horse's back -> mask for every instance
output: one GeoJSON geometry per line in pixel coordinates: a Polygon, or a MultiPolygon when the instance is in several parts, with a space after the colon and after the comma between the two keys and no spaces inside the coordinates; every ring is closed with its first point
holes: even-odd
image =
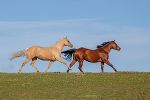
{"type": "Polygon", "coordinates": [[[79,48],[75,51],[78,52],[84,52],[89,49],[82,47],[80,48],[79,48]]]}
{"type": "Polygon", "coordinates": [[[76,54],[83,55],[83,56],[87,53],[85,52],[91,50],[83,47],[76,49],[75,55],[76,54]]]}
{"type": "Polygon", "coordinates": [[[33,46],[27,49],[29,50],[26,51],[31,52],[39,52],[44,50],[44,51],[49,49],[46,47],[37,46],[33,46]]]}

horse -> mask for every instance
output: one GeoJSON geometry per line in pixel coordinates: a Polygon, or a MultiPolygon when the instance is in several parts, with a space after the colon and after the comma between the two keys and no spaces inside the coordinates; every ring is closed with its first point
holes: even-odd
{"type": "Polygon", "coordinates": [[[61,52],[65,45],[66,46],[71,47],[72,49],[73,45],[67,38],[67,36],[65,37],[62,39],[61,39],[58,41],[53,45],[48,47],[34,46],[25,49],[17,52],[11,55],[13,56],[9,59],[12,60],[16,58],[23,56],[26,56],[26,58],[23,62],[21,66],[18,71],[18,73],[21,73],[23,67],[31,60],[32,60],[31,64],[30,65],[34,68],[35,68],[36,71],[39,72],[38,68],[35,65],[36,60],[38,59],[46,61],[49,61],[48,67],[46,68],[45,72],[48,72],[49,69],[52,64],[56,61],[58,61],[63,64],[66,65],[67,68],[70,69],[68,65],[67,65],[65,61],[62,60],[61,56],[61,52]]]}
{"type": "MultiPolygon", "coordinates": [[[[122,49],[116,44],[115,39],[114,41],[110,41],[102,43],[101,45],[97,45],[97,49],[96,50],[92,50],[82,47],[77,49],[73,48],[75,49],[71,49],[64,51],[60,52],[64,54],[65,57],[66,55],[66,59],[72,59],[72,55],[73,55],[73,59],[69,66],[70,68],[77,62],[79,63],[79,67],[78,67],[81,73],[84,73],[82,69],[83,64],[84,60],[89,61],[87,62],[95,63],[100,62],[101,64],[101,71],[104,72],[104,64],[106,64],[113,68],[113,69],[116,73],[117,71],[111,63],[110,64],[109,58],[109,54],[112,48],[113,49],[119,51],[122,49]]],[[[66,71],[69,72],[69,69],[66,71]]]]}

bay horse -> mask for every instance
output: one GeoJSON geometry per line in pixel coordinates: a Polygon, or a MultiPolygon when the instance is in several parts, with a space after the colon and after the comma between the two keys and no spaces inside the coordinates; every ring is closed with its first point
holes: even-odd
{"type": "MultiPolygon", "coordinates": [[[[113,69],[116,73],[117,71],[114,67],[109,61],[109,54],[111,50],[112,49],[120,51],[122,49],[116,44],[115,40],[113,41],[111,41],[105,42],[100,45],[98,45],[96,50],[91,50],[83,47],[76,49],[70,49],[62,52],[64,55],[65,53],[66,59],[71,59],[73,54],[73,59],[69,66],[70,66],[70,68],[77,62],[79,63],[79,67],[78,67],[80,71],[80,72],[84,73],[82,69],[84,59],[85,60],[89,62],[94,63],[101,62],[101,70],[103,73],[104,64],[106,64],[113,68],[113,69]]],[[[66,71],[69,72],[69,69],[66,71]]]]}
{"type": "Polygon", "coordinates": [[[63,64],[67,66],[68,69],[70,69],[68,65],[67,65],[65,61],[62,60],[61,56],[61,52],[64,47],[64,46],[73,47],[73,44],[66,38],[68,37],[64,37],[64,38],[58,41],[53,45],[49,47],[33,46],[31,47],[17,52],[12,55],[11,60],[12,60],[18,57],[25,56],[26,56],[26,58],[23,62],[20,68],[19,69],[18,73],[20,73],[21,72],[23,67],[31,60],[32,60],[31,64],[30,65],[34,68],[35,68],[36,71],[39,72],[38,68],[35,65],[36,60],[38,59],[46,61],[49,61],[48,67],[46,68],[45,72],[48,72],[48,70],[52,64],[56,61],[58,61],[63,64]]]}

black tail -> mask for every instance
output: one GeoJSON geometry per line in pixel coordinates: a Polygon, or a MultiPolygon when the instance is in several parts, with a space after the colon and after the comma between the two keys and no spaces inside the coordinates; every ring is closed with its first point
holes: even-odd
{"type": "Polygon", "coordinates": [[[63,53],[65,57],[64,59],[69,60],[70,61],[72,57],[73,53],[75,53],[76,49],[74,48],[72,49],[71,49],[64,51],[60,52],[63,53]]]}

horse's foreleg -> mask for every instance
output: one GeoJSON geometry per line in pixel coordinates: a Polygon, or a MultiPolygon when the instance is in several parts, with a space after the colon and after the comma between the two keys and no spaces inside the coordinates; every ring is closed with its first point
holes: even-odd
{"type": "Polygon", "coordinates": [[[104,72],[104,62],[101,62],[101,71],[104,72]]]}
{"type": "Polygon", "coordinates": [[[113,66],[108,60],[103,61],[108,65],[112,67],[115,72],[117,72],[117,71],[113,66]]]}
{"type": "Polygon", "coordinates": [[[38,68],[35,66],[35,61],[36,63],[37,58],[33,58],[31,64],[30,65],[34,68],[35,68],[36,71],[39,72],[38,68]]]}
{"type": "Polygon", "coordinates": [[[52,61],[50,61],[47,68],[46,68],[45,72],[48,72],[49,69],[54,62],[52,61]]]}
{"type": "Polygon", "coordinates": [[[25,59],[22,64],[20,68],[19,69],[18,73],[22,73],[21,72],[23,68],[30,60],[31,59],[25,59]]]}
{"type": "MultiPolygon", "coordinates": [[[[69,67],[71,68],[76,62],[74,59],[70,64],[69,67]]],[[[67,72],[71,71],[69,70],[68,68],[67,72]]]]}
{"type": "Polygon", "coordinates": [[[58,61],[63,64],[67,66],[66,67],[70,70],[70,67],[66,64],[67,63],[60,58],[57,58],[57,62],[58,61]]]}

